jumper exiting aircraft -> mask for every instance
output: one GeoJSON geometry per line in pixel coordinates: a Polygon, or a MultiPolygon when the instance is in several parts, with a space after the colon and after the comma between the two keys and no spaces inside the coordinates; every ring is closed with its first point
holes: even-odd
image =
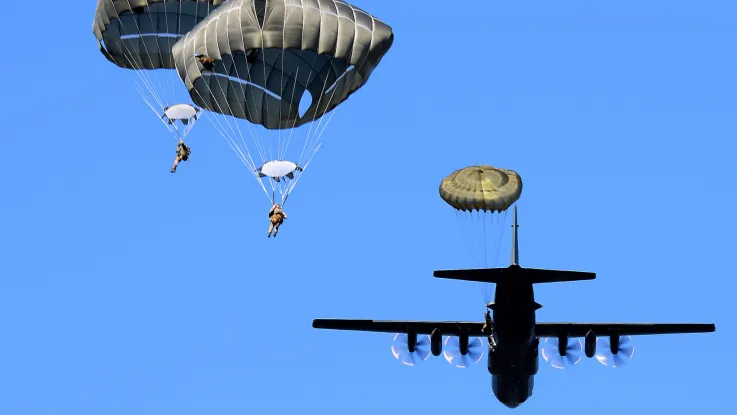
{"type": "MultiPolygon", "coordinates": [[[[532,395],[535,375],[538,371],[538,348],[542,337],[557,342],[557,352],[550,356],[543,351],[543,358],[550,362],[556,358],[562,362],[578,349],[583,348],[588,358],[596,357],[603,364],[617,366],[634,353],[625,347],[630,335],[676,334],[715,332],[715,324],[608,323],[536,323],[535,311],[543,306],[535,302],[533,284],[589,280],[595,279],[595,273],[524,268],[519,265],[517,230],[517,210],[515,205],[513,229],[511,266],[503,268],[435,271],[433,277],[496,284],[494,302],[487,304],[487,308],[493,312],[493,319],[489,314],[486,322],[381,321],[376,320],[318,319],[313,320],[313,328],[325,329],[397,333],[406,333],[404,344],[407,350],[397,350],[396,346],[391,349],[396,357],[409,353],[406,365],[413,365],[416,356],[423,361],[431,355],[420,350],[429,342],[431,354],[437,356],[443,353],[448,361],[462,367],[481,360],[483,353],[481,337],[487,337],[489,341],[488,369],[492,377],[492,390],[497,399],[507,407],[516,408],[532,395]],[[607,340],[603,353],[596,353],[598,335],[607,340]],[[453,336],[443,341],[443,335],[453,336]],[[579,338],[585,338],[583,347],[579,338]],[[443,343],[449,351],[443,351],[443,343]]],[[[397,334],[395,340],[404,334],[397,334]]]]}

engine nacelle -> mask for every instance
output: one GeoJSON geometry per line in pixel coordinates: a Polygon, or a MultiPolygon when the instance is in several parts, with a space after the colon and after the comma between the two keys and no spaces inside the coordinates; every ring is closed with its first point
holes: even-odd
{"type": "Polygon", "coordinates": [[[558,352],[561,357],[563,357],[567,355],[568,337],[565,335],[563,335],[558,337],[558,352]]]}
{"type": "Polygon", "coordinates": [[[593,330],[589,330],[585,336],[585,355],[589,358],[595,357],[596,349],[596,336],[593,330]]]}
{"type": "Polygon", "coordinates": [[[468,333],[460,333],[458,337],[459,339],[459,348],[460,354],[464,356],[467,355],[469,346],[469,337],[468,333]]]}
{"type": "Polygon", "coordinates": [[[442,333],[437,328],[432,331],[430,338],[431,342],[431,351],[434,356],[439,356],[442,352],[442,333]]]}
{"type": "Polygon", "coordinates": [[[611,353],[615,355],[617,354],[619,350],[620,338],[618,334],[614,334],[610,335],[610,346],[609,348],[611,353]]]}
{"type": "Polygon", "coordinates": [[[416,330],[412,327],[408,327],[407,332],[407,340],[408,350],[411,354],[412,353],[416,350],[417,340],[417,335],[416,330]]]}

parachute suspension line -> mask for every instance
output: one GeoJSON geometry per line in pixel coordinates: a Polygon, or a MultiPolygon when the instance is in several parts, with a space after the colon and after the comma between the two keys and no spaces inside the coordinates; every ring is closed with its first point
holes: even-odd
{"type": "MultiPolygon", "coordinates": [[[[305,141],[302,152],[299,159],[300,166],[303,162],[303,157],[309,141],[311,141],[310,138],[314,124],[314,122],[317,117],[317,110],[313,115],[312,121],[310,124],[310,128],[307,135],[307,139],[305,141]]],[[[323,98],[325,94],[325,89],[327,86],[328,78],[327,74],[326,74],[316,108],[319,108],[323,98]]],[[[327,109],[332,101],[334,95],[338,88],[336,87],[331,94],[331,97],[326,108],[327,109]]],[[[318,125],[318,129],[322,121],[322,116],[318,125]]],[[[349,57],[349,62],[352,55],[353,48],[349,57]]],[[[305,165],[309,163],[309,159],[305,164],[305,165]]],[[[318,73],[316,76],[319,76],[319,70],[318,73]]],[[[329,65],[330,61],[326,64],[329,65]]],[[[324,112],[322,115],[324,116],[324,112]]],[[[314,68],[314,62],[313,65],[314,68]]]]}
{"type": "MultiPolygon", "coordinates": [[[[316,154],[321,146],[321,142],[318,146],[319,141],[339,107],[338,105],[332,112],[322,131],[319,133],[316,132],[317,137],[312,145],[317,147],[315,149],[307,159],[304,163],[306,167],[310,163],[312,159],[316,154]]],[[[359,66],[353,68],[357,74],[359,72],[365,64],[368,57],[368,53],[366,53],[363,60],[359,66]]],[[[331,96],[326,107],[326,109],[330,107],[335,93],[338,89],[336,85],[331,94],[331,96]]],[[[324,96],[324,90],[327,85],[327,77],[326,77],[320,99],[324,96]]],[[[321,117],[316,130],[318,130],[324,118],[325,117],[321,117]]],[[[353,50],[352,48],[347,62],[350,62],[352,55],[353,50]]],[[[304,152],[304,147],[303,149],[303,153],[300,157],[300,163],[302,163],[304,152]]],[[[342,76],[345,76],[351,65],[349,65],[346,70],[342,76]]],[[[313,116],[313,124],[317,114],[316,112],[313,116]]],[[[318,100],[317,108],[319,108],[320,100],[318,100]]],[[[336,82],[340,79],[340,75],[336,80],[336,82]]],[[[355,30],[358,31],[357,27],[355,30]]],[[[306,141],[305,145],[308,143],[306,141]]]]}
{"type": "Polygon", "coordinates": [[[494,254],[494,266],[498,265],[500,250],[501,250],[502,242],[504,236],[507,232],[507,225],[506,227],[507,219],[507,214],[508,210],[503,210],[505,211],[499,213],[498,218],[499,216],[500,225],[501,229],[498,233],[497,242],[495,245],[494,254]]]}
{"type": "MultiPolygon", "coordinates": [[[[307,78],[308,83],[311,78],[315,68],[315,63],[317,59],[318,55],[316,52],[312,63],[310,67],[311,68],[307,78]]],[[[295,129],[296,122],[298,121],[299,117],[295,117],[290,133],[287,140],[287,146],[288,146],[295,129]]],[[[308,89],[302,94],[306,93],[310,93],[312,99],[311,93],[308,89]]],[[[301,165],[302,154],[300,155],[299,164],[301,165]]],[[[302,152],[304,154],[304,147],[302,152]]],[[[305,144],[306,147],[306,141],[305,144]]],[[[308,135],[309,137],[309,132],[308,135]]]]}
{"type": "MultiPolygon", "coordinates": [[[[309,163],[316,154],[320,147],[322,143],[320,143],[320,139],[326,130],[332,118],[341,106],[336,106],[338,107],[334,108],[329,117],[322,130],[318,134],[318,131],[325,117],[321,117],[315,130],[315,134],[316,138],[314,140],[313,146],[317,146],[312,153],[308,153],[308,157],[305,162],[305,164],[309,164],[309,163]]],[[[334,88],[330,98],[328,102],[331,103],[335,93],[337,91],[337,87],[334,88]]]]}
{"type": "MultiPolygon", "coordinates": [[[[141,34],[141,30],[138,19],[133,13],[133,19],[131,20],[135,23],[137,32],[141,34]]],[[[153,61],[152,57],[147,47],[145,42],[140,42],[143,44],[144,50],[149,60],[149,61],[153,61]]],[[[131,3],[130,0],[126,0],[127,5],[128,3],[129,10],[133,10],[134,8],[131,3]]],[[[159,86],[162,90],[163,88],[159,79],[157,79],[159,86]]],[[[158,36],[156,40],[157,41],[157,45],[160,48],[158,41],[158,36]]],[[[166,105],[162,105],[162,113],[165,106],[166,105]]],[[[114,5],[110,5],[114,8],[114,5]]],[[[109,1],[112,3],[112,0],[109,1]]],[[[159,99],[160,105],[161,103],[159,99]]],[[[152,24],[153,26],[153,19],[152,24]]],[[[149,15],[150,18],[150,12],[149,15]]]]}
{"type": "MultiPolygon", "coordinates": [[[[126,42],[121,42],[128,54],[124,54],[125,58],[128,62],[134,69],[134,71],[138,76],[143,84],[160,107],[163,113],[164,104],[163,104],[161,99],[158,95],[154,87],[152,82],[148,79],[145,72],[142,67],[139,66],[135,60],[133,52],[130,49],[125,43],[126,42]]],[[[119,23],[120,28],[124,32],[126,32],[124,27],[119,23]]],[[[160,112],[154,111],[159,116],[160,116],[160,112]]],[[[143,95],[142,91],[138,90],[143,95]]]]}
{"type": "Polygon", "coordinates": [[[220,123],[216,124],[213,121],[213,127],[227,140],[229,145],[230,145],[234,152],[240,156],[239,159],[250,171],[251,165],[252,160],[250,154],[247,156],[241,152],[240,148],[236,144],[225,131],[222,131],[221,128],[225,128],[220,123]]]}
{"type": "MultiPolygon", "coordinates": [[[[268,79],[266,72],[266,64],[264,42],[264,38],[263,27],[259,24],[258,26],[260,31],[261,39],[261,48],[263,59],[263,64],[262,66],[263,70],[264,88],[266,88],[266,84],[268,79]]],[[[269,160],[274,160],[273,155],[272,146],[270,145],[268,146],[269,154],[269,160]]],[[[269,101],[270,100],[266,99],[266,113],[270,115],[269,106],[269,101]]],[[[263,21],[266,22],[270,16],[265,15],[263,21]]],[[[255,9],[255,1],[254,4],[254,16],[258,16],[255,9]]],[[[267,122],[268,124],[268,117],[267,122]]]]}
{"type": "Polygon", "coordinates": [[[226,130],[226,128],[219,120],[215,119],[212,123],[221,136],[225,138],[231,148],[253,176],[254,176],[261,186],[265,194],[269,197],[269,193],[261,180],[259,180],[256,170],[255,163],[246,146],[246,153],[243,152],[236,142],[226,130]]]}
{"type": "MultiPolygon", "coordinates": [[[[317,62],[317,58],[318,54],[315,52],[315,56],[312,60],[312,65],[310,65],[310,72],[307,76],[307,83],[312,78],[312,74],[315,70],[315,62],[317,62]]],[[[304,169],[304,166],[302,166],[302,156],[304,155],[305,149],[307,146],[307,140],[311,134],[308,131],[304,146],[302,148],[302,152],[299,157],[297,164],[304,169]]],[[[289,132],[289,136],[287,139],[287,147],[292,139],[292,134],[294,134],[294,126],[297,125],[297,121],[300,117],[295,117],[293,122],[292,127],[289,132]]],[[[309,93],[312,99],[312,92],[308,90],[302,93],[304,96],[304,93],[309,93]]],[[[319,107],[320,101],[318,98],[317,104],[319,107]]],[[[310,132],[312,128],[312,123],[310,123],[310,132]]],[[[313,116],[312,121],[316,120],[313,116]]],[[[319,71],[318,74],[314,76],[319,76],[319,71]]],[[[304,173],[304,170],[301,172],[304,173]]],[[[300,172],[300,176],[302,175],[300,172]]]]}
{"type": "MultiPolygon", "coordinates": [[[[245,143],[245,139],[236,121],[232,121],[236,125],[236,129],[234,129],[229,120],[225,115],[221,114],[225,122],[230,130],[233,134],[238,136],[241,142],[243,142],[245,148],[248,155],[249,168],[256,179],[260,182],[260,180],[258,180],[258,176],[255,172],[256,164],[252,156],[248,147],[245,143]]],[[[232,137],[221,134],[225,138],[229,141],[232,148],[237,149],[236,155],[243,157],[243,152],[232,137]]],[[[255,142],[255,134],[250,125],[247,125],[252,138],[255,142]]],[[[209,83],[206,83],[209,92],[213,95],[209,83]]],[[[222,93],[227,96],[223,90],[222,85],[218,84],[222,93]]],[[[237,66],[233,65],[236,71],[236,75],[239,76],[237,66]]],[[[262,186],[268,198],[268,193],[262,183],[262,186]]],[[[245,97],[245,92],[241,84],[241,89],[245,97]]],[[[217,105],[222,113],[222,109],[218,102],[217,105]]],[[[230,14],[228,14],[226,18],[230,18],[230,14]]],[[[229,109],[233,112],[228,103],[229,109]]],[[[225,127],[223,127],[223,131],[226,131],[225,127]]],[[[222,127],[222,122],[218,121],[221,125],[222,127]]],[[[205,47],[207,50],[207,45],[205,47]]],[[[217,31],[216,34],[217,37],[217,31]]]]}
{"type": "MultiPolygon", "coordinates": [[[[299,159],[300,166],[303,162],[303,157],[308,144],[311,140],[310,136],[312,132],[314,126],[314,122],[317,117],[317,111],[313,114],[313,118],[311,121],[309,130],[303,148],[302,152],[299,159]]],[[[316,108],[319,108],[327,85],[328,80],[328,76],[326,75],[324,80],[322,89],[317,103],[316,108]]],[[[336,87],[333,92],[333,94],[335,93],[336,87]]],[[[316,76],[319,76],[319,70],[318,73],[316,76]]],[[[331,98],[332,100],[332,93],[331,98]]]]}
{"type": "MultiPolygon", "coordinates": [[[[507,218],[508,208],[507,210],[492,213],[492,219],[494,223],[492,227],[495,234],[490,236],[496,240],[493,242],[492,262],[489,266],[492,267],[498,267],[503,265],[499,261],[499,257],[504,237],[507,233],[507,218]]],[[[490,298],[491,294],[491,287],[487,286],[487,298],[490,298]]],[[[488,237],[484,239],[488,240],[488,237]]]]}
{"type": "Polygon", "coordinates": [[[331,114],[325,126],[321,132],[320,132],[315,141],[316,147],[311,153],[306,160],[302,171],[295,181],[291,188],[288,190],[290,194],[297,182],[311,162],[314,157],[322,146],[322,143],[318,143],[322,135],[325,131],[330,121],[337,111],[338,111],[339,107],[336,107],[331,114]]]}
{"type": "MultiPolygon", "coordinates": [[[[233,120],[231,125],[231,120],[224,116],[223,117],[231,132],[239,137],[243,142],[243,134],[241,130],[237,121],[233,120]],[[233,128],[233,124],[235,124],[235,129],[233,128]]],[[[218,82],[218,86],[223,96],[226,97],[225,101],[228,108],[228,112],[231,114],[235,114],[232,107],[227,99],[228,94],[223,88],[222,84],[218,82]]],[[[211,56],[207,46],[206,37],[205,40],[205,51],[207,56],[211,56]]],[[[217,112],[223,113],[222,109],[219,102],[215,101],[219,111],[217,112]]],[[[213,92],[208,83],[206,83],[209,93],[214,96],[213,92]]],[[[219,31],[215,31],[216,42],[219,42],[218,35],[219,31]]],[[[252,172],[255,174],[256,167],[254,162],[252,172]]],[[[250,154],[246,145],[246,150],[249,154],[250,159],[250,154]]],[[[231,17],[228,13],[227,18],[231,17]]],[[[213,74],[215,68],[213,68],[213,74]]]]}
{"type": "Polygon", "coordinates": [[[231,148],[239,157],[239,159],[246,167],[256,179],[260,186],[268,198],[269,194],[265,186],[261,180],[259,180],[252,163],[253,163],[250,153],[246,157],[235,142],[224,129],[225,127],[217,120],[213,121],[211,123],[215,129],[219,132],[221,136],[225,138],[231,148]]]}
{"type": "MultiPolygon", "coordinates": [[[[227,132],[223,125],[223,130],[221,133],[229,142],[234,149],[237,149],[237,153],[246,163],[254,177],[259,181],[255,163],[248,149],[248,146],[244,146],[246,150],[247,157],[243,152],[230,135],[231,134],[222,134],[222,132],[227,132]]],[[[228,126],[228,128],[233,134],[238,136],[245,144],[245,140],[237,122],[233,121],[235,125],[235,129],[227,117],[223,116],[228,126]]],[[[224,91],[222,85],[218,83],[221,92],[223,96],[227,96],[226,91],[224,91]]],[[[226,100],[228,107],[229,113],[233,114],[234,112],[230,105],[230,103],[226,100]]],[[[209,83],[206,84],[210,94],[215,95],[210,88],[209,83]]],[[[219,102],[215,101],[221,113],[223,112],[219,102]]],[[[207,43],[205,43],[205,50],[207,55],[209,56],[209,52],[207,49],[207,43]]],[[[222,127],[222,125],[223,124],[218,121],[222,127]]],[[[253,136],[253,131],[250,132],[253,136]]],[[[230,16],[228,13],[228,19],[230,16]]],[[[216,38],[218,33],[216,32],[216,38]]],[[[265,186],[264,189],[266,191],[265,186]]]]}
{"type": "MultiPolygon", "coordinates": [[[[281,125],[283,105],[279,105],[279,123],[277,147],[277,160],[282,160],[286,152],[286,147],[282,153],[282,130],[281,125]]],[[[283,98],[284,92],[284,58],[286,51],[281,54],[281,75],[280,86],[281,90],[279,96],[283,98]]],[[[282,39],[286,38],[286,23],[288,20],[288,16],[291,16],[291,12],[287,14],[289,8],[286,3],[284,6],[284,20],[285,24],[282,25],[282,39]]],[[[296,80],[299,78],[295,76],[295,81],[292,93],[292,99],[296,88],[296,80]]],[[[291,99],[288,103],[292,103],[291,99]]]]}
{"type": "MultiPolygon", "coordinates": [[[[146,97],[144,93],[140,88],[141,87],[137,86],[137,89],[141,95],[142,98],[149,108],[157,115],[159,115],[158,111],[153,106],[146,97]]],[[[164,121],[162,117],[158,116],[159,119],[170,132],[173,132],[170,125],[169,125],[164,121]]]]}
{"type": "MultiPolygon", "coordinates": [[[[235,141],[227,131],[229,129],[234,134],[236,134],[236,129],[242,141],[244,139],[236,123],[236,128],[235,130],[226,116],[222,116],[228,128],[215,116],[213,115],[214,121],[208,117],[210,119],[211,123],[220,134],[227,141],[230,146],[239,157],[242,163],[246,166],[249,171],[259,183],[267,198],[271,198],[266,188],[261,180],[259,179],[253,159],[246,145],[246,154],[245,155],[235,141]]],[[[204,83],[207,87],[210,94],[214,95],[212,90],[210,87],[208,82],[204,83]]],[[[222,112],[222,109],[219,102],[215,101],[218,110],[222,112]]],[[[185,67],[185,74],[187,73],[187,69],[185,67]]],[[[222,86],[220,86],[221,91],[225,94],[222,90],[222,86]]]]}
{"type": "MultiPolygon", "coordinates": [[[[156,27],[152,17],[152,13],[147,13],[149,18],[152,28],[156,27]]],[[[159,42],[159,37],[155,35],[154,39],[155,38],[158,50],[160,51],[162,50],[161,45],[159,42]]],[[[152,57],[147,48],[144,41],[144,49],[145,49],[150,61],[152,61],[152,57]]],[[[140,34],[140,27],[137,20],[136,21],[137,29],[140,34]]],[[[166,4],[161,5],[164,7],[164,11],[166,11],[166,4]]],[[[162,85],[162,90],[164,91],[166,90],[162,85]]],[[[128,0],[129,8],[130,6],[130,0],[128,0]]],[[[157,79],[161,85],[160,79],[157,79]]],[[[150,4],[149,7],[149,12],[150,10],[150,4]]],[[[173,97],[173,93],[171,96],[173,97]]],[[[163,108],[162,111],[163,113],[163,108]]]]}
{"type": "Polygon", "coordinates": [[[486,223],[486,219],[485,215],[481,215],[481,218],[483,222],[483,227],[482,244],[484,260],[484,268],[488,268],[488,256],[486,238],[487,234],[486,223]]]}
{"type": "MultiPolygon", "coordinates": [[[[266,152],[263,143],[259,142],[257,134],[252,132],[252,138],[259,154],[262,166],[266,160],[266,152]]],[[[252,24],[260,27],[258,21],[255,3],[253,3],[251,9],[253,14],[248,16],[252,24]]],[[[247,76],[249,83],[253,83],[250,74],[251,68],[248,68],[248,63],[246,59],[247,76]]],[[[245,37],[241,29],[241,44],[245,45],[245,37]]],[[[239,8],[239,19],[243,21],[242,11],[243,13],[243,8],[239,8]]],[[[255,106],[255,94],[251,86],[252,98],[255,106]]],[[[247,100],[245,100],[247,110],[250,114],[250,108],[247,100]]],[[[241,88],[245,98],[246,96],[245,87],[241,85],[241,88]]],[[[242,79],[239,74],[236,66],[236,73],[239,79],[242,79]]],[[[250,123],[247,123],[250,131],[251,129],[250,123]]],[[[230,40],[228,37],[228,43],[230,48],[230,40]]],[[[256,177],[258,181],[261,182],[260,178],[256,177]]],[[[247,146],[244,139],[244,146],[247,146]]],[[[244,49],[244,55],[246,52],[244,49]]],[[[256,109],[254,108],[254,114],[256,109]]]]}
{"type": "MultiPolygon", "coordinates": [[[[259,142],[257,133],[254,132],[254,127],[251,126],[250,123],[246,123],[259,156],[263,165],[265,162],[266,156],[263,143],[259,142]]],[[[255,4],[253,8],[254,16],[248,16],[253,24],[258,25],[256,15],[255,4]]],[[[253,84],[250,74],[250,68],[246,59],[247,78],[249,83],[253,84]]],[[[247,96],[246,87],[242,84],[240,85],[244,98],[247,96]]],[[[233,65],[236,71],[236,75],[239,79],[243,79],[240,74],[236,65],[233,65]]],[[[241,141],[246,148],[248,147],[245,138],[241,135],[241,141]]],[[[250,114],[251,110],[247,100],[245,100],[246,105],[246,109],[250,114]]],[[[242,15],[243,9],[239,7],[239,18],[242,22],[242,15]]],[[[250,89],[253,100],[255,104],[255,94],[252,87],[250,89]]],[[[242,44],[245,44],[245,38],[243,33],[241,30],[242,44]]],[[[230,46],[230,38],[228,38],[229,48],[230,46]]],[[[256,179],[261,182],[259,178],[256,179]]]]}
{"type": "MultiPolygon", "coordinates": [[[[313,159],[321,147],[320,139],[330,123],[333,117],[338,110],[340,106],[337,106],[330,115],[323,129],[318,133],[319,128],[322,122],[324,117],[321,117],[316,130],[317,137],[312,146],[316,147],[312,151],[308,153],[309,155],[306,160],[303,159],[309,138],[312,131],[312,127],[317,116],[317,111],[313,116],[312,122],[310,126],[310,131],[308,132],[308,136],[299,159],[298,165],[302,166],[302,171],[298,177],[296,178],[288,189],[284,202],[285,203],[291,193],[313,159]]],[[[353,67],[357,74],[365,64],[368,58],[368,54],[367,52],[359,67],[353,67]]],[[[328,78],[326,76],[320,97],[316,106],[318,108],[323,97],[328,78]]],[[[336,85],[332,92],[326,108],[329,108],[335,93],[338,89],[336,85]]],[[[309,80],[312,73],[312,69],[314,69],[314,64],[317,57],[317,53],[311,66],[312,68],[310,73],[309,80]]],[[[350,62],[352,55],[353,48],[347,61],[350,62]]],[[[340,77],[336,78],[336,82],[338,81],[340,77]]],[[[348,66],[345,71],[348,72],[348,66]]],[[[291,132],[289,138],[291,140],[291,132]]]]}
{"type": "MultiPolygon", "coordinates": [[[[332,112],[326,123],[324,128],[318,134],[319,127],[325,117],[321,117],[315,132],[316,139],[314,141],[313,146],[317,146],[308,153],[308,158],[305,160],[303,165],[303,158],[307,144],[311,140],[309,136],[312,130],[312,126],[317,115],[317,113],[313,114],[313,119],[310,127],[310,131],[303,147],[303,151],[300,157],[298,165],[303,166],[302,171],[298,177],[294,181],[287,191],[287,197],[289,196],[311,162],[314,157],[317,153],[322,145],[319,141],[333,117],[339,108],[337,106],[332,112]]],[[[331,96],[328,102],[328,108],[338,88],[337,87],[332,90],[331,96]]],[[[325,93],[324,92],[328,78],[326,76],[322,91],[320,100],[325,93]]],[[[320,101],[319,99],[317,106],[319,108],[320,101]]]]}
{"type": "MultiPolygon", "coordinates": [[[[325,126],[322,131],[318,133],[319,128],[325,117],[321,117],[315,130],[315,138],[314,143],[310,146],[310,150],[307,154],[310,156],[304,161],[304,155],[308,144],[311,140],[310,136],[313,130],[314,122],[317,117],[317,110],[313,115],[312,121],[310,124],[310,128],[297,164],[302,167],[302,171],[291,184],[287,189],[286,195],[283,203],[286,203],[286,200],[293,190],[321,146],[319,140],[321,137],[338,108],[336,107],[330,116],[325,126]],[[314,150],[311,149],[315,146],[314,150]]],[[[319,108],[327,86],[328,77],[326,74],[321,92],[316,108],[319,108]]],[[[337,85],[332,92],[326,108],[329,108],[336,91],[338,90],[337,85]]],[[[316,60],[318,55],[316,53],[312,66],[314,70],[314,63],[316,60]]],[[[330,65],[329,61],[326,65],[330,65]]],[[[310,76],[312,73],[311,69],[310,76]]]]}
{"type": "Polygon", "coordinates": [[[125,56],[126,60],[136,69],[135,71],[153,98],[159,106],[159,110],[157,110],[147,97],[140,84],[136,85],[136,88],[143,100],[156,116],[163,124],[169,132],[174,133],[173,125],[170,126],[161,116],[164,111],[165,106],[161,101],[161,100],[146,80],[142,75],[142,70],[138,69],[134,61],[125,56]]]}
{"type": "MultiPolygon", "coordinates": [[[[257,181],[267,197],[271,198],[268,191],[256,172],[255,162],[247,146],[245,154],[228,132],[226,127],[214,116],[212,117],[208,117],[213,125],[223,138],[225,138],[231,148],[245,166],[249,172],[257,181]],[[211,118],[215,119],[213,122],[211,118]]],[[[228,123],[228,127],[232,128],[228,123]]]]}
{"type": "MultiPolygon", "coordinates": [[[[165,1],[163,5],[164,11],[164,17],[165,27],[167,34],[172,34],[174,33],[170,30],[168,16],[168,9],[167,4],[165,1]]],[[[171,77],[169,77],[169,83],[171,95],[169,96],[175,97],[175,91],[174,76],[171,77]]],[[[179,12],[177,16],[178,21],[177,22],[178,26],[176,27],[181,27],[181,2],[178,3],[179,12]]],[[[209,13],[209,7],[208,9],[208,15],[209,13]]],[[[153,21],[152,24],[153,26],[153,21]]]]}
{"type": "MultiPolygon", "coordinates": [[[[156,88],[153,81],[149,77],[147,71],[140,65],[136,62],[135,55],[124,41],[120,41],[127,53],[124,53],[124,57],[133,68],[146,90],[150,93],[151,97],[155,100],[159,107],[158,112],[154,106],[146,96],[141,85],[137,85],[137,89],[143,100],[171,133],[176,132],[177,138],[182,138],[176,126],[171,126],[164,121],[161,116],[166,106],[163,101],[161,94],[156,88]]],[[[118,26],[121,32],[125,35],[129,35],[124,25],[118,20],[118,26]]],[[[154,61],[153,60],[144,42],[144,50],[150,61],[154,61]]],[[[140,33],[140,27],[136,18],[132,16],[138,32],[140,33]]],[[[157,79],[159,87],[161,87],[161,82],[157,79]]],[[[129,7],[131,6],[129,0],[127,0],[129,7]]],[[[112,0],[110,0],[111,4],[112,7],[112,0]]]]}
{"type": "MultiPolygon", "coordinates": [[[[314,121],[317,116],[317,112],[313,115],[313,119],[308,134],[308,138],[305,142],[299,161],[299,165],[303,166],[303,170],[300,175],[296,179],[287,193],[287,197],[289,196],[304,172],[321,147],[320,139],[326,130],[333,116],[337,113],[339,106],[334,108],[322,130],[318,133],[321,124],[325,117],[321,117],[317,127],[315,130],[316,139],[310,148],[315,145],[315,149],[310,151],[306,160],[303,161],[304,156],[307,145],[314,121]]],[[[324,93],[328,78],[326,76],[323,85],[322,91],[316,107],[319,108],[320,103],[324,93]]],[[[337,86],[333,89],[326,108],[329,108],[331,103],[338,88],[337,86]]],[[[366,57],[361,65],[361,67],[365,64],[367,56],[366,57]]],[[[350,61],[350,56],[348,60],[350,61]]]]}
{"type": "MultiPolygon", "coordinates": [[[[224,115],[219,103],[216,102],[219,112],[223,117],[229,128],[234,135],[238,135],[245,148],[246,156],[240,147],[231,136],[227,133],[226,129],[218,119],[217,122],[223,127],[220,133],[229,143],[231,147],[241,159],[259,184],[266,195],[273,203],[275,196],[275,187],[273,181],[270,185],[272,192],[270,194],[256,171],[256,164],[252,157],[244,136],[238,125],[238,121],[233,121],[236,127],[235,130],[232,126],[229,119],[224,115]]],[[[248,129],[261,158],[262,162],[265,162],[265,153],[263,147],[259,142],[251,126],[247,123],[248,129]]],[[[245,97],[247,93],[245,87],[241,83],[240,88],[245,97]]],[[[241,79],[237,66],[233,65],[236,71],[236,76],[241,79]]],[[[234,113],[228,102],[226,101],[231,114],[234,113]]],[[[251,87],[252,97],[255,103],[255,95],[251,87]]],[[[212,93],[209,83],[206,83],[209,92],[212,93]]],[[[226,95],[221,84],[219,84],[222,93],[226,95]]],[[[250,112],[247,99],[246,101],[246,109],[250,112]]],[[[250,82],[250,70],[247,75],[250,82]]],[[[242,16],[242,8],[241,10],[241,18],[242,16]]],[[[253,20],[253,16],[249,16],[253,20]]]]}
{"type": "MultiPolygon", "coordinates": [[[[295,117],[290,133],[287,138],[285,143],[283,147],[283,151],[280,151],[279,157],[280,161],[286,157],[286,153],[288,149],[292,133],[299,117],[295,117]]],[[[300,67],[297,67],[295,78],[295,84],[292,91],[292,95],[290,99],[290,103],[294,101],[294,95],[297,88],[296,79],[299,79],[299,71],[300,67]]],[[[303,93],[310,93],[306,89],[303,93]]],[[[281,135],[281,128],[280,130],[280,137],[281,135]]],[[[283,54],[282,57],[283,60],[283,54]]],[[[308,78],[309,81],[309,75],[308,78]]],[[[280,118],[281,120],[281,115],[280,118]]]]}

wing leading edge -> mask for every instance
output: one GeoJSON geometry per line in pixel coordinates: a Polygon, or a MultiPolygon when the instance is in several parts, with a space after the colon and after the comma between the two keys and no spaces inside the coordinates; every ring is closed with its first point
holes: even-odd
{"type": "Polygon", "coordinates": [[[444,335],[453,336],[457,336],[462,333],[467,334],[472,337],[482,337],[486,336],[481,330],[483,326],[483,322],[454,322],[450,321],[444,322],[420,321],[361,320],[357,319],[314,319],[312,325],[313,328],[324,329],[375,332],[396,333],[406,333],[410,327],[416,333],[422,335],[430,335],[436,328],[444,335]]]}
{"type": "Polygon", "coordinates": [[[536,335],[540,337],[557,337],[561,336],[574,337],[585,337],[588,332],[592,331],[598,336],[621,335],[649,335],[672,334],[706,333],[715,331],[715,324],[691,324],[677,323],[673,324],[661,323],[536,323],[536,335]]]}

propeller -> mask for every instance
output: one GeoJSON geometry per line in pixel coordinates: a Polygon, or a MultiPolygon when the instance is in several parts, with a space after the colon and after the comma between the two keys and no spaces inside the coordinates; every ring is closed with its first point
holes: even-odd
{"type": "Polygon", "coordinates": [[[485,351],[484,343],[480,338],[476,337],[468,338],[468,349],[465,355],[461,354],[460,339],[456,336],[448,336],[444,343],[443,354],[448,363],[454,364],[457,368],[466,368],[481,361],[485,351]]]}
{"type": "Polygon", "coordinates": [[[541,352],[543,359],[554,368],[559,369],[564,369],[569,366],[572,366],[580,362],[582,358],[583,344],[579,338],[572,338],[567,340],[567,344],[565,346],[565,356],[561,356],[560,351],[560,341],[563,339],[553,338],[546,338],[542,345],[541,352]]]}
{"type": "Polygon", "coordinates": [[[618,343],[617,352],[616,354],[612,353],[610,347],[611,345],[609,337],[603,337],[597,338],[597,352],[595,356],[598,361],[603,365],[615,368],[623,365],[633,357],[635,349],[632,340],[631,336],[624,336],[619,338],[618,343]]]}
{"type": "Polygon", "coordinates": [[[408,334],[398,333],[394,337],[391,349],[392,353],[396,359],[401,361],[404,365],[413,366],[420,361],[427,360],[430,355],[430,336],[417,336],[415,348],[413,352],[409,352],[408,334]]]}

